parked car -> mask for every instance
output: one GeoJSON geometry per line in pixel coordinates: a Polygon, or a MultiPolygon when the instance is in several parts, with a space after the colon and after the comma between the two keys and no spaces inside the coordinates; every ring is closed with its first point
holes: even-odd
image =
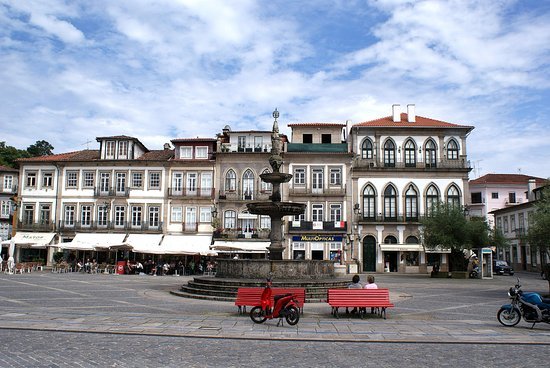
{"type": "Polygon", "coordinates": [[[503,260],[495,260],[493,264],[493,273],[495,273],[501,275],[507,274],[511,276],[514,275],[514,269],[510,266],[509,266],[507,262],[503,260]]]}

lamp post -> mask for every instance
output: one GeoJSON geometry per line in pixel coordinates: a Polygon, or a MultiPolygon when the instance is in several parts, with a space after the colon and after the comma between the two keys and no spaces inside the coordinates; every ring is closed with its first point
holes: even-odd
{"type": "Polygon", "coordinates": [[[351,259],[357,259],[353,257],[354,255],[354,244],[355,240],[357,237],[358,228],[358,224],[360,217],[360,207],[359,203],[355,203],[354,207],[353,208],[354,214],[352,226],[351,247],[351,259]]]}

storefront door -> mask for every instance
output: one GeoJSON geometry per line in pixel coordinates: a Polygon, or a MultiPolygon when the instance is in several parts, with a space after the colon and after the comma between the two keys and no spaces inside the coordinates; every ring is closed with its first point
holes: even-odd
{"type": "Polygon", "coordinates": [[[363,272],[376,272],[376,239],[372,236],[366,236],[363,241],[363,272]]]}

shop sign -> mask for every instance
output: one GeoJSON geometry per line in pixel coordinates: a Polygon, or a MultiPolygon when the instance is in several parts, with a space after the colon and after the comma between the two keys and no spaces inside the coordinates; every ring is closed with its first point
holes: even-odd
{"type": "Polygon", "coordinates": [[[329,235],[313,234],[309,234],[307,235],[293,236],[291,241],[300,242],[342,242],[343,238],[341,235],[329,235]]]}

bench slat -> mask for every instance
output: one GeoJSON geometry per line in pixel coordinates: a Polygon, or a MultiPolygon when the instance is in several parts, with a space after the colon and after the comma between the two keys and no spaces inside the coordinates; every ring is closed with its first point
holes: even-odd
{"type": "Polygon", "coordinates": [[[388,289],[329,289],[327,293],[327,302],[333,308],[333,313],[337,318],[338,308],[341,307],[345,307],[364,308],[368,307],[375,308],[381,308],[385,319],[386,317],[385,313],[387,307],[394,307],[394,304],[390,301],[388,289]]]}

